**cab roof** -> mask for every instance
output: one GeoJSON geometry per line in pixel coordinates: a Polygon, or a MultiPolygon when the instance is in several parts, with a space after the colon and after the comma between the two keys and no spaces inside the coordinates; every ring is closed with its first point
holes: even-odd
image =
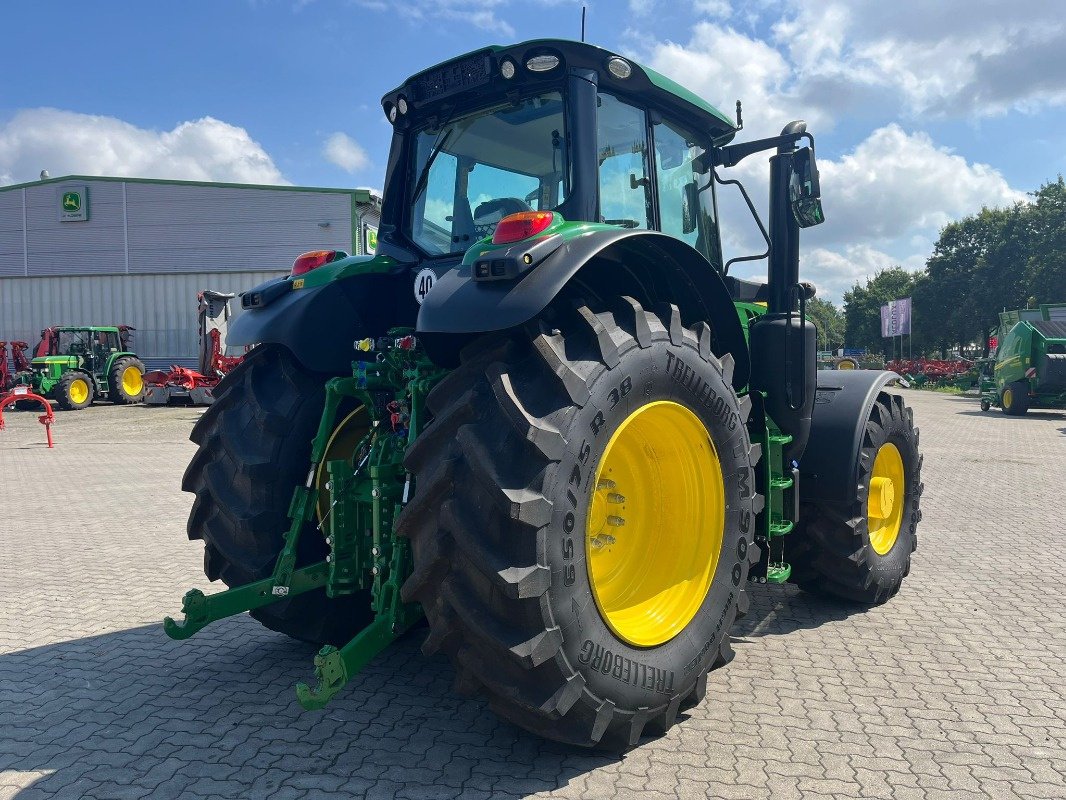
{"type": "MultiPolygon", "coordinates": [[[[565,68],[581,67],[598,70],[601,86],[632,96],[641,96],[655,104],[674,108],[686,116],[701,122],[713,131],[720,142],[728,141],[738,129],[734,120],[693,92],[664,75],[625,56],[591,44],[560,39],[536,39],[509,45],[493,45],[475,50],[423,70],[411,76],[404,84],[383,97],[382,103],[386,108],[402,95],[416,106],[430,102],[438,97],[456,95],[471,88],[471,68],[479,73],[472,80],[481,86],[489,82],[494,75],[498,77],[500,63],[509,55],[521,72],[526,61],[534,56],[551,54],[559,57],[565,68]],[[633,72],[628,79],[617,79],[607,71],[607,62],[614,57],[622,58],[631,65],[633,72]],[[428,84],[445,89],[433,99],[419,95],[419,87],[428,84]],[[457,75],[462,76],[460,89],[448,90],[447,85],[457,75]]],[[[532,77],[549,77],[545,72],[532,77]]]]}

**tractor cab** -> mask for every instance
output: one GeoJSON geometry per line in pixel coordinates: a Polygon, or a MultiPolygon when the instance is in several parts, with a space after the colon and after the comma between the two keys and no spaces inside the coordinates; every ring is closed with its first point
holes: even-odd
{"type": "MultiPolygon", "coordinates": [[[[119,352],[122,348],[118,328],[84,327],[60,327],[47,329],[41,341],[47,341],[47,354],[38,356],[32,359],[31,368],[44,371],[55,369],[74,368],[82,370],[99,378],[104,376],[105,369],[112,355],[119,352]]],[[[43,348],[39,344],[38,353],[43,348]]]]}
{"type": "Polygon", "coordinates": [[[665,77],[600,48],[581,43],[537,41],[479,51],[418,74],[382,99],[384,112],[395,128],[382,218],[385,249],[407,260],[460,258],[476,241],[492,237],[500,221],[510,215],[552,211],[567,220],[665,232],[690,244],[712,264],[721,267],[720,242],[708,164],[699,157],[732,138],[738,126],[728,117],[665,77]]]}

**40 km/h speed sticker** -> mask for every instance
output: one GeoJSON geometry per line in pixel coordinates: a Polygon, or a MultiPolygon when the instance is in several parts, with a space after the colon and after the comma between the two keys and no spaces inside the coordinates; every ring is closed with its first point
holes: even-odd
{"type": "Polygon", "coordinates": [[[433,270],[429,268],[424,268],[418,272],[415,278],[413,287],[415,299],[421,305],[435,283],[436,276],[433,270]]]}

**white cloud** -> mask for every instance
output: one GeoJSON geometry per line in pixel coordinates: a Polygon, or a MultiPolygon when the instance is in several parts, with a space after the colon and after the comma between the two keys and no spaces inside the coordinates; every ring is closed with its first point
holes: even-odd
{"type": "Polygon", "coordinates": [[[788,50],[800,83],[833,75],[866,87],[880,87],[897,92],[912,114],[930,113],[978,117],[1002,113],[1013,108],[1026,110],[1046,105],[1066,105],[1066,27],[1061,0],[1028,0],[1018,3],[1005,3],[1000,0],[898,0],[890,5],[877,0],[832,0],[818,4],[793,2],[793,13],[773,26],[774,38],[788,50]]]}
{"type": "MultiPolygon", "coordinates": [[[[836,159],[818,158],[825,223],[801,232],[801,270],[803,278],[816,284],[822,296],[839,303],[842,293],[856,282],[886,266],[901,265],[909,269],[920,268],[931,251],[940,229],[950,221],[978,212],[983,207],[1003,207],[1027,200],[1025,194],[1012,188],[1002,174],[987,164],[972,163],[935,142],[925,133],[908,133],[895,123],[875,131],[851,151],[836,159]]],[[[762,251],[765,247],[739,198],[731,191],[721,193],[723,244],[728,256],[762,251]]],[[[768,188],[768,169],[765,156],[755,155],[733,170],[722,170],[723,177],[739,177],[743,182],[763,215],[768,188]]],[[[736,274],[742,276],[766,269],[762,261],[747,267],[737,265],[736,274]]]]}
{"type": "MultiPolygon", "coordinates": [[[[431,0],[417,4],[393,4],[388,7],[389,13],[396,13],[408,19],[421,22],[430,19],[442,19],[456,21],[509,38],[515,37],[515,30],[511,25],[497,15],[497,10],[506,6],[505,0],[431,0]]],[[[382,3],[377,0],[360,0],[360,5],[369,10],[381,10],[382,3]]]]}
{"type": "Polygon", "coordinates": [[[730,28],[704,21],[696,24],[687,45],[667,41],[641,46],[644,62],[731,114],[737,99],[743,100],[748,122],[755,122],[752,115],[757,115],[760,129],[782,124],[792,118],[798,105],[785,89],[791,74],[791,67],[781,53],[771,45],[730,28]]]}
{"type": "Polygon", "coordinates": [[[875,131],[852,152],[835,161],[818,160],[827,222],[818,229],[820,241],[865,241],[888,242],[918,231],[936,231],[952,220],[977,212],[983,207],[1009,206],[1026,199],[1025,194],[1011,188],[1002,174],[987,164],[970,163],[947,148],[938,146],[924,133],[909,134],[895,123],[875,131]]]}
{"type": "Polygon", "coordinates": [[[840,305],[844,291],[850,290],[856,282],[862,282],[880,270],[897,266],[912,271],[919,269],[924,265],[924,255],[913,254],[903,258],[895,257],[867,244],[860,243],[848,245],[838,249],[816,247],[801,249],[800,260],[800,270],[801,278],[814,284],[820,297],[840,305]]]}
{"type": "Polygon", "coordinates": [[[0,127],[0,183],[32,180],[37,178],[41,169],[48,169],[53,176],[68,174],[123,176],[275,184],[288,183],[264,149],[243,129],[210,117],[181,123],[168,132],[143,129],[117,118],[84,114],[51,108],[22,110],[0,127]]]}
{"type": "Polygon", "coordinates": [[[336,132],[328,137],[323,148],[323,153],[328,161],[349,173],[355,173],[367,167],[371,161],[363,147],[343,132],[336,132]]]}
{"type": "Polygon", "coordinates": [[[693,0],[692,4],[694,12],[708,17],[727,18],[732,15],[732,9],[729,0],[693,0]]]}

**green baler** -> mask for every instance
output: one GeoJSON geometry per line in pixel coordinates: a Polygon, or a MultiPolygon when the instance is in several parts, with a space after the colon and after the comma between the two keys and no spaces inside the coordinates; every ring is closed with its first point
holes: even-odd
{"type": "Polygon", "coordinates": [[[1066,303],[1040,305],[1038,309],[1026,309],[1001,313],[993,386],[985,387],[981,397],[982,411],[998,405],[1007,414],[1022,415],[1030,408],[1066,409],[1066,303]]]}

